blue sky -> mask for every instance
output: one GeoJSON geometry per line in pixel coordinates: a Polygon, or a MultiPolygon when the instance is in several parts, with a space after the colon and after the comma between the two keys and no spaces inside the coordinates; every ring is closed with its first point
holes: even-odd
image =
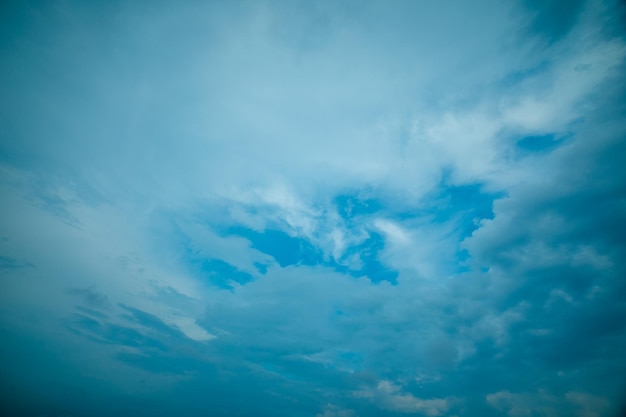
{"type": "Polygon", "coordinates": [[[544,416],[617,417],[626,407],[626,162],[625,118],[626,10],[619,0],[477,1],[291,1],[86,2],[70,1],[4,1],[0,7],[0,378],[2,416],[252,416],[257,417],[544,416]]]}

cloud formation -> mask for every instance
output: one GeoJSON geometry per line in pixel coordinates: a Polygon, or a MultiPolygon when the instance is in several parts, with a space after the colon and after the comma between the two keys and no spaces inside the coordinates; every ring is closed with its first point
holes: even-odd
{"type": "Polygon", "coordinates": [[[476,2],[449,1],[430,4],[418,2],[191,2],[184,5],[62,2],[7,2],[0,27],[0,329],[4,342],[0,382],[6,415],[168,415],[357,417],[380,416],[615,416],[623,407],[625,384],[626,306],[625,173],[624,6],[615,0],[476,2]]]}

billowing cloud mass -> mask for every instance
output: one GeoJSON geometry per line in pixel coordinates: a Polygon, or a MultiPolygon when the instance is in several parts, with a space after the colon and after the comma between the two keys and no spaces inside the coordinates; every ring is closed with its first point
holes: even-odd
{"type": "Polygon", "coordinates": [[[617,0],[423,1],[369,1],[88,2],[70,1],[4,1],[0,7],[0,380],[2,416],[213,416],[217,417],[540,416],[618,417],[626,411],[626,40],[624,3],[617,0]]]}

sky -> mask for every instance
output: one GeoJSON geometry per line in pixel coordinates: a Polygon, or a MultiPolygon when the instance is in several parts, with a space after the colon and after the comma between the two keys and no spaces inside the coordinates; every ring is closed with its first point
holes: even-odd
{"type": "Polygon", "coordinates": [[[0,4],[0,410],[7,417],[201,416],[230,417],[400,417],[405,416],[614,417],[626,415],[626,5],[620,0],[430,0],[305,1],[301,0],[151,1],[7,0],[0,4]]]}

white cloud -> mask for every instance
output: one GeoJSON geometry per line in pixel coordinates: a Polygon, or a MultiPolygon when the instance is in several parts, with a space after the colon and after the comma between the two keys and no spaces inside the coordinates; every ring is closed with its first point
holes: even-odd
{"type": "Polygon", "coordinates": [[[403,413],[418,414],[430,416],[436,416],[443,415],[449,408],[450,399],[421,399],[416,397],[409,393],[403,393],[400,387],[387,380],[383,380],[378,383],[375,389],[360,391],[355,394],[359,397],[363,397],[370,398],[381,405],[382,407],[395,412],[403,413]]]}
{"type": "Polygon", "coordinates": [[[402,246],[406,244],[410,243],[410,238],[406,232],[398,225],[391,221],[383,219],[378,219],[374,221],[374,226],[383,232],[386,236],[389,241],[393,244],[402,246]]]}
{"type": "Polygon", "coordinates": [[[559,408],[562,399],[545,391],[541,391],[531,392],[512,393],[508,391],[502,391],[487,395],[486,399],[488,404],[498,410],[505,412],[511,417],[525,417],[542,416],[557,417],[566,413],[569,415],[577,415],[581,417],[595,417],[604,416],[610,408],[610,403],[605,398],[587,393],[574,391],[568,392],[564,395],[564,399],[570,403],[570,407],[565,408],[559,408]]]}
{"type": "Polygon", "coordinates": [[[571,391],[566,394],[566,398],[573,403],[579,408],[577,414],[579,417],[597,417],[605,415],[606,411],[610,409],[610,402],[605,398],[587,393],[571,391]]]}

